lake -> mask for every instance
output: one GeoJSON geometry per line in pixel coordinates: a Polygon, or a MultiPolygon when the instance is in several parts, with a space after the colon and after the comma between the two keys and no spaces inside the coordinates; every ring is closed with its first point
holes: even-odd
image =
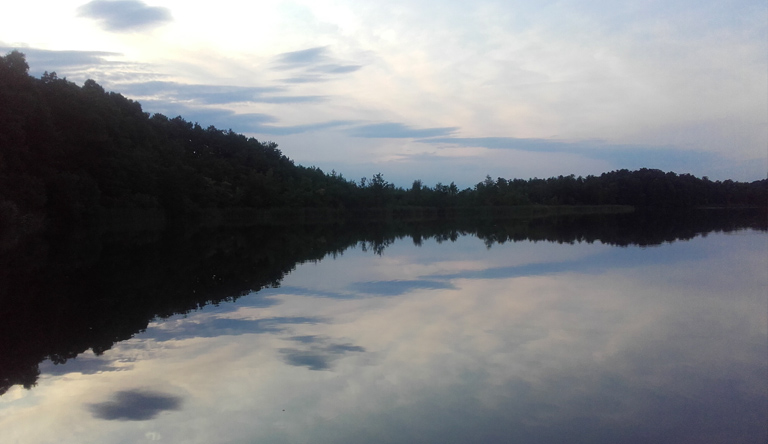
{"type": "Polygon", "coordinates": [[[23,244],[3,268],[0,419],[2,443],[508,443],[758,443],[768,439],[768,234],[762,214],[748,219],[716,216],[660,217],[623,215],[482,222],[199,230],[82,235],[23,244]]]}

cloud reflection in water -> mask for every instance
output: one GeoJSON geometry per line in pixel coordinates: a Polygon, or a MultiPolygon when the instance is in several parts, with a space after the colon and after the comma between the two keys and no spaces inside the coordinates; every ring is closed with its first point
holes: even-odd
{"type": "MultiPolygon", "coordinates": [[[[387,250],[383,257],[352,250],[337,260],[301,266],[283,280],[284,286],[258,292],[275,303],[259,306],[256,298],[242,297],[228,310],[210,306],[185,318],[158,321],[131,341],[145,341],[151,353],[129,347],[130,340],[104,353],[107,362],[138,355],[130,371],[59,375],[44,379],[31,393],[46,401],[51,432],[39,430],[40,438],[19,442],[51,442],[50,437],[76,420],[90,428],[87,436],[70,442],[139,441],[129,421],[153,419],[152,427],[168,441],[198,443],[216,442],[419,443],[525,443],[764,442],[768,399],[765,298],[766,276],[765,234],[718,235],[646,249],[601,246],[512,243],[487,250],[479,239],[460,239],[453,245],[409,247],[407,240],[387,250]],[[136,383],[184,386],[184,414],[160,414],[181,409],[181,396],[131,389],[136,383]],[[93,402],[92,383],[109,390],[106,401],[93,402]],[[73,399],[81,399],[80,416],[64,416],[73,399]]],[[[24,420],[20,402],[0,423],[7,435],[29,437],[35,425],[24,420]]]]}
{"type": "Polygon", "coordinates": [[[176,396],[153,391],[130,390],[116,392],[109,401],[89,405],[88,408],[96,418],[107,420],[130,421],[142,421],[152,419],[158,416],[162,411],[175,411],[181,409],[182,399],[176,396]]]}
{"type": "Polygon", "coordinates": [[[278,351],[284,356],[284,361],[290,365],[309,368],[311,370],[329,370],[333,362],[349,352],[365,352],[365,348],[350,344],[346,344],[334,343],[328,338],[312,335],[305,336],[296,336],[289,339],[302,344],[308,345],[307,349],[283,348],[278,351]]]}

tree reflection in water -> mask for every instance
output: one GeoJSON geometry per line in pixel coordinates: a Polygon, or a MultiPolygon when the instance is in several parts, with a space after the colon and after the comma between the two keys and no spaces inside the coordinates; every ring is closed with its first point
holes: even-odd
{"type": "MultiPolygon", "coordinates": [[[[378,255],[397,239],[410,238],[418,246],[427,238],[441,242],[454,241],[461,235],[476,235],[490,248],[493,244],[529,240],[564,243],[595,242],[621,246],[636,245],[645,246],[688,239],[715,231],[732,231],[748,228],[768,230],[764,213],[710,211],[704,212],[597,215],[501,220],[497,219],[378,223],[371,222],[216,229],[172,227],[162,232],[130,232],[93,235],[83,232],[47,239],[31,239],[0,256],[0,395],[16,384],[33,388],[39,375],[39,363],[46,359],[61,364],[91,348],[96,355],[146,329],[151,320],[192,311],[207,305],[233,302],[243,295],[278,285],[298,264],[340,254],[353,245],[378,255]]],[[[287,363],[317,370],[325,368],[339,355],[363,350],[355,345],[326,343],[319,339],[303,341],[295,339],[304,348],[285,348],[280,351],[287,363]]],[[[402,281],[400,287],[387,286],[386,292],[423,288],[446,283],[421,281],[402,281]]],[[[93,408],[107,416],[119,410],[120,399],[93,408]]],[[[361,291],[382,294],[376,282],[367,282],[361,291]]],[[[264,296],[261,305],[267,307],[274,301],[264,296]]],[[[264,323],[247,328],[278,328],[264,323]]],[[[130,400],[132,395],[118,395],[130,400]]]]}

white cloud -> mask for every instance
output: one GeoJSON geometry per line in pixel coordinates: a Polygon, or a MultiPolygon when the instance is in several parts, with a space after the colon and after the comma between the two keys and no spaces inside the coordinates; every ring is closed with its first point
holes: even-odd
{"type": "Polygon", "coordinates": [[[139,0],[93,0],[78,8],[78,16],[96,20],[104,30],[111,32],[135,32],[160,26],[173,20],[170,12],[167,8],[150,6],[139,0]]]}

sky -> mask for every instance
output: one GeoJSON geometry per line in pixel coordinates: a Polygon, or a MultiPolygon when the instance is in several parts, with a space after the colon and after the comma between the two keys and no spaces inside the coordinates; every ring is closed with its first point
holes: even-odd
{"type": "Polygon", "coordinates": [[[140,102],[145,112],[160,113],[274,142],[296,163],[335,172],[355,181],[381,172],[388,181],[407,188],[417,178],[429,185],[454,182],[461,187],[472,186],[487,177],[522,178],[595,174],[618,169],[654,168],[722,180],[756,181],[768,176],[768,4],[760,0],[704,1],[492,1],[419,0],[378,2],[332,0],[248,2],[221,0],[214,3],[149,0],[40,1],[5,4],[0,19],[0,53],[18,49],[26,54],[31,76],[53,71],[80,85],[89,77],[108,89],[140,102]]]}

